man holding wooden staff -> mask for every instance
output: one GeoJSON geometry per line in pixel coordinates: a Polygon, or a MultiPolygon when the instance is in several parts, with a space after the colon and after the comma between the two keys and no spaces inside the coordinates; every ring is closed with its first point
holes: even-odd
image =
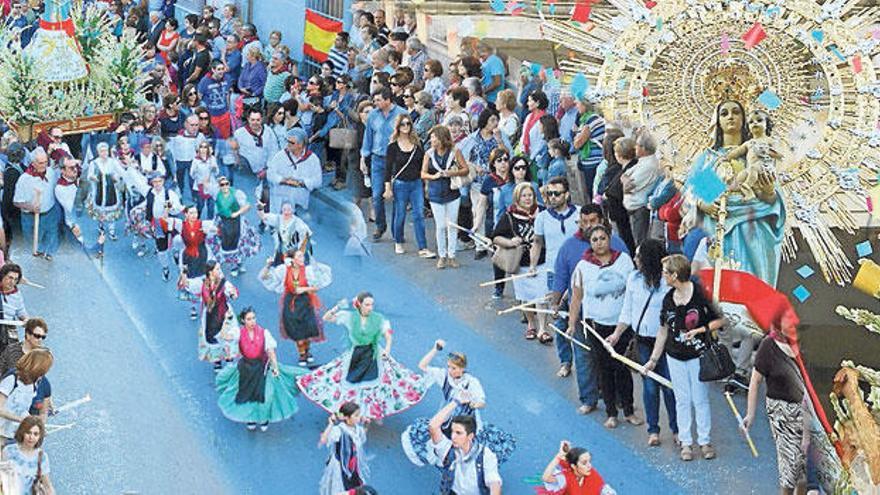
{"type": "Polygon", "coordinates": [[[22,211],[21,220],[23,233],[27,239],[34,239],[33,255],[50,261],[57,250],[59,242],[59,226],[60,218],[54,192],[54,187],[57,181],[57,170],[48,167],[49,157],[43,149],[37,148],[32,155],[32,162],[17,183],[13,200],[13,204],[22,211]]]}

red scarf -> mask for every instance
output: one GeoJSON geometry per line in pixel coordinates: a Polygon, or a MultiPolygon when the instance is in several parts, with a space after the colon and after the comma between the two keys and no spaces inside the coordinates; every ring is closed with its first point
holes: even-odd
{"type": "MultiPolygon", "coordinates": [[[[293,294],[290,304],[290,309],[293,310],[295,301],[301,294],[296,294],[296,288],[309,286],[306,276],[305,265],[297,265],[295,263],[287,267],[284,284],[286,293],[293,294]]],[[[320,308],[320,300],[315,292],[307,292],[308,299],[313,308],[320,308]]]]}
{"type": "Polygon", "coordinates": [[[253,132],[249,124],[244,126],[248,133],[252,136],[257,147],[263,147],[263,140],[262,135],[263,129],[262,127],[259,134],[253,132]]]}
{"type": "Polygon", "coordinates": [[[538,204],[533,204],[529,210],[525,210],[520,208],[515,204],[508,207],[508,212],[514,215],[521,217],[526,217],[533,221],[538,212],[538,204]]]}
{"type": "Polygon", "coordinates": [[[36,168],[32,165],[29,165],[25,171],[25,173],[32,176],[37,177],[45,181],[48,181],[46,174],[46,170],[45,170],[41,173],[37,172],[36,168]]]}
{"type": "Polygon", "coordinates": [[[185,254],[188,256],[194,258],[199,256],[199,247],[205,240],[206,236],[202,229],[202,224],[201,220],[196,220],[194,221],[184,220],[181,234],[185,245],[185,254]]]}
{"type": "Polygon", "coordinates": [[[60,176],[57,182],[57,185],[64,186],[76,185],[76,179],[72,180],[72,181],[65,178],[66,177],[60,176]]]}
{"type": "Polygon", "coordinates": [[[604,263],[596,256],[591,248],[584,251],[582,258],[583,260],[600,267],[601,268],[613,265],[622,252],[611,249],[610,251],[611,255],[611,259],[608,263],[604,263]]]}
{"type": "Polygon", "coordinates": [[[243,325],[240,329],[239,349],[242,356],[248,359],[260,359],[265,360],[267,356],[264,351],[265,349],[265,330],[258,325],[254,328],[253,337],[250,337],[248,329],[243,325]]]}
{"type": "Polygon", "coordinates": [[[524,150],[527,155],[530,149],[530,137],[529,137],[531,128],[540,120],[540,118],[546,114],[546,110],[538,110],[536,109],[527,116],[523,131],[523,140],[524,150]]]}

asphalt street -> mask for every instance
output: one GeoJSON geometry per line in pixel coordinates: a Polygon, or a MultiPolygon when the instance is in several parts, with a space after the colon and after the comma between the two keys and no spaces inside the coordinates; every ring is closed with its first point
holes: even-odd
{"type": "MultiPolygon", "coordinates": [[[[52,477],[60,493],[217,494],[316,493],[327,450],[318,446],[318,437],[327,420],[324,412],[301,397],[299,414],[264,433],[246,431],[242,425],[226,420],[217,408],[211,366],[196,359],[197,324],[188,318],[189,305],[178,300],[174,282],[163,282],[156,256],[137,258],[127,237],[107,244],[104,261],[92,260],[68,241],[53,262],[33,259],[19,234],[12,257],[23,265],[26,277],[47,286],[46,290],[23,288],[29,313],[46,317],[50,327],[48,343],[57,356],[51,375],[56,406],[90,393],[93,401],[51,419],[56,424],[76,423],[72,428],[51,434],[45,446],[52,457],[52,477]]],[[[752,431],[762,456],[754,460],[736,430],[736,423],[717,386],[712,395],[713,441],[720,456],[714,461],[681,462],[665,428],[661,448],[647,448],[644,426],[605,430],[601,412],[586,417],[576,414],[577,398],[573,378],[556,379],[557,364],[554,350],[523,339],[517,316],[497,317],[494,310],[514,304],[510,297],[493,305],[490,290],[477,288],[478,283],[492,278],[489,261],[472,262],[472,251],[461,254],[462,269],[437,272],[432,261],[420,260],[413,254],[395,256],[388,238],[373,247],[374,257],[359,259],[342,255],[349,231],[348,218],[340,211],[344,194],[326,191],[313,201],[307,220],[315,232],[316,259],[333,267],[334,283],[319,294],[326,307],[366,289],[376,294],[377,309],[391,320],[395,333],[392,355],[412,370],[437,337],[447,340],[449,348],[468,353],[469,371],[481,379],[488,397],[484,418],[515,434],[518,450],[501,469],[505,494],[533,494],[529,481],[539,475],[563,438],[592,450],[594,466],[619,493],[767,493],[775,490],[775,452],[763,416],[752,431]]],[[[419,406],[369,428],[367,452],[372,484],[384,494],[436,494],[438,475],[435,469],[411,466],[400,448],[399,435],[416,417],[432,415],[440,405],[440,392],[434,388],[419,406]]],[[[242,292],[234,307],[255,306],[259,322],[277,336],[278,300],[257,281],[257,273],[272,249],[267,235],[261,254],[247,262],[248,271],[232,281],[242,292]]],[[[342,327],[327,325],[328,341],[313,348],[319,363],[331,360],[348,345],[342,327]]],[[[296,355],[293,343],[282,341],[279,350],[280,361],[293,365],[296,355]]],[[[241,188],[251,194],[252,182],[239,177],[241,188]]],[[[432,225],[428,223],[429,244],[433,244],[432,225]]],[[[746,403],[742,395],[736,398],[742,410],[746,403]]]]}

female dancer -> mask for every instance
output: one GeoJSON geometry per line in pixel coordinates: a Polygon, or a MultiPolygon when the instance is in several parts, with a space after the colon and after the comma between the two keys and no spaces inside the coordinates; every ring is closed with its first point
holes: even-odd
{"type": "Polygon", "coordinates": [[[219,246],[215,246],[214,250],[219,252],[219,258],[221,262],[232,266],[231,274],[234,278],[244,271],[243,263],[245,258],[252,256],[260,250],[260,239],[256,231],[242,216],[248,212],[251,207],[244,192],[231,187],[231,182],[225,177],[220,177],[219,182],[219,192],[215,199],[217,217],[215,221],[218,228],[219,246]]]}
{"type": "Polygon", "coordinates": [[[209,260],[206,265],[206,274],[203,280],[200,295],[202,305],[198,352],[200,360],[213,362],[215,372],[219,372],[223,366],[223,361],[230,362],[236,357],[237,347],[234,323],[234,313],[229,300],[237,298],[239,294],[238,289],[226,280],[222,272],[220,263],[215,260],[209,260]]]}
{"type": "Polygon", "coordinates": [[[542,476],[544,487],[542,493],[549,495],[615,495],[616,491],[604,482],[603,478],[593,467],[591,463],[591,454],[586,449],[578,447],[572,447],[567,440],[562,440],[559,451],[548,464],[542,476]]]}
{"type": "Polygon", "coordinates": [[[382,315],[374,311],[374,297],[368,292],[362,292],[353,300],[354,310],[343,310],[337,305],[324,315],[323,320],[340,324],[348,329],[352,348],[330,362],[306,375],[298,378],[297,385],[306,397],[329,412],[335,411],[342,402],[351,401],[362,407],[367,418],[376,420],[405,411],[422,400],[427,385],[422,376],[403,367],[390,356],[392,333],[390,322],[382,315]],[[379,340],[384,337],[385,348],[380,353],[379,340]]]}
{"type": "Polygon", "coordinates": [[[300,371],[290,366],[279,365],[275,351],[277,344],[271,333],[257,324],[256,314],[252,307],[247,307],[240,313],[239,318],[241,325],[238,337],[238,347],[241,357],[237,365],[224,368],[216,377],[216,388],[219,394],[218,405],[225,417],[233,421],[247,423],[247,429],[253,431],[259,423],[261,431],[267,431],[269,422],[279,422],[292,416],[297,412],[295,378],[300,371]]]}
{"type": "Polygon", "coordinates": [[[96,147],[98,156],[91,162],[87,176],[88,180],[92,183],[91,190],[91,195],[88,207],[89,214],[98,223],[99,231],[103,231],[106,223],[108,224],[109,236],[111,240],[116,240],[115,221],[122,215],[122,192],[121,188],[122,170],[118,160],[110,156],[109,144],[101,142],[96,147]]]}
{"type": "Polygon", "coordinates": [[[345,402],[340,407],[338,413],[331,415],[328,419],[328,425],[322,433],[320,439],[321,445],[327,445],[331,452],[326,464],[320,483],[319,491],[320,495],[337,495],[355,489],[364,485],[364,479],[367,471],[363,451],[363,446],[366,441],[366,428],[361,424],[369,420],[362,420],[360,405],[353,402],[345,402]]]}
{"type": "MultiPolygon", "coordinates": [[[[257,204],[257,212],[263,224],[274,229],[274,259],[272,265],[277,266],[284,262],[285,253],[298,248],[304,239],[311,236],[312,231],[304,221],[295,215],[293,205],[288,201],[284,201],[281,206],[281,214],[266,213],[262,210],[264,206],[261,202],[257,204]]],[[[308,265],[313,252],[311,239],[305,246],[306,261],[308,265]]]]}
{"type": "Polygon", "coordinates": [[[199,300],[202,284],[202,280],[206,273],[208,261],[213,259],[213,255],[207,247],[206,240],[209,233],[216,233],[216,228],[213,222],[200,220],[196,206],[189,205],[185,210],[185,219],[181,220],[173,218],[166,219],[170,230],[179,232],[184,246],[179,258],[180,278],[178,282],[178,287],[181,291],[181,298],[192,303],[190,314],[191,319],[197,319],[196,304],[199,300]]]}
{"type": "MultiPolygon", "coordinates": [[[[476,440],[483,445],[488,446],[497,457],[500,464],[506,461],[515,449],[516,443],[512,435],[491,424],[486,424],[481,421],[480,411],[486,404],[484,391],[479,380],[471,374],[466,372],[467,358],[463,353],[453,352],[448,355],[446,370],[429,365],[438,352],[446,346],[444,340],[437,340],[431,350],[427,352],[419,363],[419,367],[425,374],[426,385],[438,384],[443,394],[442,406],[454,401],[458,404],[441,429],[444,435],[451,439],[452,417],[463,415],[473,416],[476,423],[476,440]]],[[[428,464],[437,466],[438,460],[430,443],[429,418],[419,418],[402,433],[401,440],[404,451],[413,464],[420,466],[428,464]]]]}
{"type": "MultiPolygon", "coordinates": [[[[299,355],[298,366],[305,366],[315,361],[310,352],[311,342],[320,342],[324,340],[321,323],[317,314],[321,304],[316,292],[330,284],[332,277],[329,266],[317,263],[306,266],[304,250],[300,249],[289,253],[285,263],[274,268],[270,267],[274,259],[269,258],[260,275],[260,279],[268,290],[281,294],[280,309],[280,333],[283,338],[295,341],[299,355]]],[[[307,244],[305,239],[303,245],[307,244]]]]}

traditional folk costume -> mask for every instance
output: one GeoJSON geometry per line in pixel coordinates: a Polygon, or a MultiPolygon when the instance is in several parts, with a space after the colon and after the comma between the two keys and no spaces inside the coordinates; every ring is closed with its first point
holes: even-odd
{"type": "Polygon", "coordinates": [[[315,292],[296,294],[297,287],[315,287],[322,290],[332,282],[332,272],[329,266],[316,262],[309,265],[298,265],[294,263],[282,265],[270,269],[268,278],[261,278],[265,287],[269,290],[281,294],[280,305],[280,336],[295,341],[299,355],[299,365],[304,366],[313,361],[310,351],[311,342],[320,342],[324,340],[322,321],[319,313],[321,306],[320,300],[315,292]]]}
{"type": "Polygon", "coordinates": [[[181,274],[185,273],[186,279],[182,278],[178,285],[181,299],[191,301],[191,318],[195,319],[197,314],[196,304],[200,301],[202,282],[206,274],[206,265],[209,260],[213,259],[213,255],[207,246],[206,240],[209,233],[214,233],[216,229],[212,221],[167,219],[168,230],[179,232],[184,248],[180,253],[178,261],[181,274]]]}
{"type": "Polygon", "coordinates": [[[378,342],[385,332],[391,331],[389,320],[375,311],[364,319],[358,311],[340,311],[337,316],[337,323],[347,328],[352,348],[333,360],[308,374],[298,378],[297,385],[307,398],[329,412],[338,411],[342,403],[350,401],[358,404],[365,418],[377,420],[405,411],[422,400],[427,385],[422,376],[403,367],[390,356],[381,356],[378,342]]]}
{"type": "MultiPolygon", "coordinates": [[[[474,417],[477,425],[475,441],[490,448],[495,453],[499,464],[504,463],[515,450],[516,442],[512,435],[492,424],[486,424],[481,421],[481,410],[473,408],[468,404],[459,404],[442,426],[442,432],[446,437],[451,439],[452,418],[459,415],[469,415],[474,417]]],[[[485,402],[485,394],[481,384],[477,378],[466,372],[458,379],[449,376],[448,370],[430,366],[425,373],[425,380],[428,387],[434,384],[440,385],[443,396],[441,408],[454,400],[463,400],[463,396],[467,396],[469,402],[485,402]]],[[[403,450],[412,463],[418,466],[429,465],[440,466],[433,450],[428,426],[430,419],[422,417],[418,419],[401,434],[403,450]]]]}
{"type": "Polygon", "coordinates": [[[262,220],[263,224],[273,229],[274,251],[274,258],[273,267],[283,263],[285,255],[288,251],[298,249],[305,238],[309,235],[309,240],[306,246],[305,254],[306,256],[306,263],[310,264],[310,259],[313,255],[312,242],[311,238],[312,232],[309,226],[300,218],[293,213],[288,218],[283,214],[277,214],[269,213],[264,215],[262,220]]]}
{"type": "Polygon", "coordinates": [[[571,465],[565,460],[561,460],[553,474],[555,478],[554,483],[544,483],[543,487],[537,490],[538,495],[616,495],[616,491],[609,485],[605,483],[602,477],[594,468],[585,476],[580,478],[575,474],[571,465]]]}
{"type": "MultiPolygon", "coordinates": [[[[169,249],[174,236],[173,225],[169,225],[169,219],[166,215],[166,205],[170,205],[168,214],[175,215],[180,213],[183,209],[180,199],[176,191],[162,187],[159,191],[152,187],[147,193],[144,208],[144,228],[149,228],[149,234],[155,241],[158,258],[163,271],[163,279],[168,280],[170,275],[169,264],[169,249]]],[[[134,227],[138,230],[142,227],[134,227]]]]}
{"type": "Polygon", "coordinates": [[[199,330],[199,339],[198,352],[200,360],[214,363],[215,369],[219,370],[224,360],[230,362],[238,355],[238,333],[235,327],[235,318],[230,299],[238,297],[238,289],[223,277],[215,284],[211,284],[208,279],[204,277],[200,295],[202,303],[201,320],[199,330]]]}
{"type": "Polygon", "coordinates": [[[245,259],[258,253],[260,249],[260,238],[255,229],[240,215],[233,217],[232,215],[248,204],[246,196],[242,191],[230,188],[228,195],[220,191],[215,198],[216,216],[215,222],[218,229],[218,234],[212,246],[213,250],[218,253],[218,261],[232,266],[232,275],[236,276],[241,269],[245,259]]]}
{"type": "Polygon", "coordinates": [[[151,230],[149,225],[146,221],[145,202],[145,197],[150,189],[146,178],[137,167],[123,165],[121,169],[122,173],[122,180],[125,190],[125,207],[126,219],[125,232],[132,235],[132,249],[136,251],[139,256],[144,256],[146,240],[149,236],[151,230]]]}
{"type": "Polygon", "coordinates": [[[98,157],[91,162],[89,169],[88,178],[91,183],[91,191],[88,206],[89,215],[98,223],[101,231],[107,223],[110,238],[115,239],[115,221],[122,215],[123,201],[123,191],[121,187],[123,171],[118,160],[111,157],[104,158],[98,157]]]}
{"type": "Polygon", "coordinates": [[[327,445],[330,450],[330,455],[327,461],[319,486],[319,495],[335,495],[365,485],[365,472],[367,472],[363,447],[366,441],[366,429],[361,425],[350,426],[340,422],[332,427],[327,436],[327,445]]]}
{"type": "Polygon", "coordinates": [[[278,364],[279,376],[274,376],[269,369],[269,353],[276,349],[277,344],[270,332],[257,325],[252,332],[242,325],[237,336],[238,347],[241,357],[236,366],[226,366],[216,377],[216,389],[218,393],[218,405],[224,416],[235,422],[267,424],[271,422],[279,422],[294,415],[297,411],[296,397],[298,393],[294,383],[297,375],[304,372],[294,367],[278,364]]]}
{"type": "Polygon", "coordinates": [[[26,54],[42,62],[35,67],[39,72],[40,80],[56,83],[78,80],[84,78],[88,75],[88,68],[86,62],[81,53],[75,37],[75,25],[71,16],[71,8],[72,0],[46,0],[44,4],[44,8],[39,21],[39,28],[30,43],[25,50],[26,54]]]}

